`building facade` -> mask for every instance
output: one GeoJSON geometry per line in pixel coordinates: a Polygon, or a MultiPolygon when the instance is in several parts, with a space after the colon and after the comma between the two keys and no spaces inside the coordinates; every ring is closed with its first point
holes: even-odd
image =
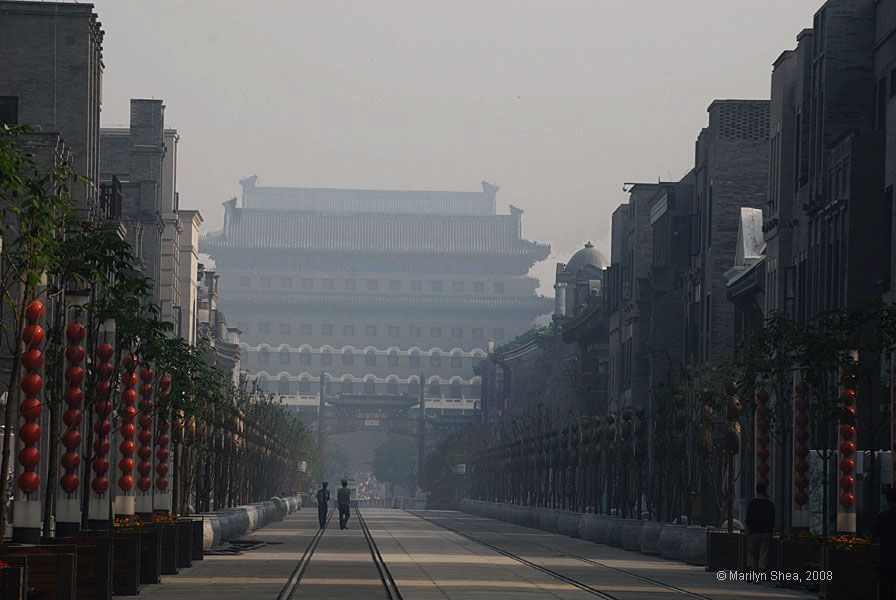
{"type": "Polygon", "coordinates": [[[235,199],[225,203],[224,229],[202,238],[202,251],[212,256],[221,275],[220,300],[233,326],[241,332],[242,365],[267,391],[288,396],[318,394],[320,374],[325,374],[329,394],[418,394],[421,374],[425,377],[427,398],[478,398],[480,378],[473,371],[474,363],[486,355],[489,339],[498,344],[529,328],[536,316],[550,312],[551,300],[536,295],[537,281],[526,274],[534,263],[548,257],[550,247],[521,238],[521,210],[511,207],[510,215],[495,214],[496,187],[485,183],[481,192],[444,192],[261,187],[254,177],[243,180],[242,206],[235,199]]]}
{"type": "Polygon", "coordinates": [[[32,126],[31,148],[41,163],[48,164],[59,162],[63,155],[69,160],[74,172],[85,177],[87,182],[78,182],[72,187],[79,218],[90,218],[98,210],[99,136],[101,98],[103,30],[91,4],[74,4],[10,1],[1,1],[0,6],[0,103],[0,122],[32,126]]]}

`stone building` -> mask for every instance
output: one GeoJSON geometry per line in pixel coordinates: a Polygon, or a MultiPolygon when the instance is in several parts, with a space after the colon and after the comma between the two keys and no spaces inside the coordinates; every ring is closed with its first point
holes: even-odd
{"type": "Polygon", "coordinates": [[[180,217],[177,187],[177,146],[179,139],[178,130],[165,128],[164,105],[161,100],[132,99],[130,114],[130,126],[126,128],[103,128],[100,133],[101,149],[101,179],[106,185],[121,186],[122,221],[126,229],[126,236],[142,266],[144,275],[153,281],[153,302],[159,306],[161,320],[172,323],[181,334],[181,313],[184,306],[191,307],[196,303],[195,284],[187,286],[179,268],[182,252],[196,252],[196,249],[186,250],[182,245],[196,243],[201,216],[197,222],[195,211],[187,211],[180,217]]]}
{"type": "Polygon", "coordinates": [[[603,294],[606,258],[589,242],[565,263],[557,263],[555,275],[555,308],[551,323],[545,327],[533,328],[491,351],[487,359],[477,364],[477,373],[482,376],[482,418],[487,432],[509,431],[514,420],[544,418],[567,423],[578,420],[580,415],[604,415],[607,409],[608,354],[607,347],[607,325],[603,294]]]}
{"type": "Polygon", "coordinates": [[[732,355],[734,348],[733,330],[734,307],[727,299],[725,272],[734,264],[741,207],[760,208],[765,204],[768,185],[769,119],[769,100],[716,100],[708,107],[709,125],[701,131],[696,143],[690,265],[684,279],[685,363],[697,373],[718,366],[723,359],[732,355]]]}
{"type": "Polygon", "coordinates": [[[550,247],[521,239],[521,210],[511,207],[510,215],[495,214],[496,187],[484,183],[482,192],[441,192],[278,187],[261,187],[254,176],[243,181],[242,205],[238,207],[235,199],[225,203],[224,229],[203,238],[202,249],[214,258],[221,276],[220,301],[242,336],[242,365],[270,391],[287,396],[317,395],[319,375],[324,372],[331,394],[418,394],[421,374],[425,375],[427,397],[460,399],[478,397],[480,380],[472,365],[485,356],[489,339],[499,344],[528,329],[536,316],[550,312],[551,300],[536,295],[537,280],[526,275],[534,263],[548,256],[550,247]]]}
{"type": "Polygon", "coordinates": [[[72,188],[79,216],[87,219],[98,213],[99,135],[101,96],[103,31],[91,4],[40,2],[0,1],[0,120],[12,124],[27,125],[35,129],[29,140],[30,148],[43,165],[57,163],[64,158],[70,158],[74,172],[87,178],[88,184],[77,183],[72,188]]]}

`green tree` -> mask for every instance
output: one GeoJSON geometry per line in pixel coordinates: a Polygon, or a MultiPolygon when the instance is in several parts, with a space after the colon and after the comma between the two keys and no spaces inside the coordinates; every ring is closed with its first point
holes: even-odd
{"type": "Polygon", "coordinates": [[[394,486],[400,486],[408,490],[409,494],[414,495],[417,485],[417,460],[418,452],[417,443],[414,438],[399,436],[393,436],[375,449],[372,464],[373,473],[378,481],[391,484],[394,492],[394,486]]]}

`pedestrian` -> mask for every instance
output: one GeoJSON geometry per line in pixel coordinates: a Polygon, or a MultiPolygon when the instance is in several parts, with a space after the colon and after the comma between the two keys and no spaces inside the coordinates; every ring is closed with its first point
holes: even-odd
{"type": "Polygon", "coordinates": [[[879,594],[878,599],[883,600],[892,600],[896,599],[896,565],[896,488],[891,487],[886,491],[887,509],[877,515],[871,530],[872,534],[879,539],[879,562],[878,566],[879,594]]]}
{"type": "Polygon", "coordinates": [[[760,483],[756,488],[756,497],[751,500],[748,506],[747,515],[745,520],[747,537],[747,567],[755,572],[764,572],[767,567],[767,560],[772,538],[775,521],[775,508],[773,502],[768,499],[766,485],[760,483]]]}
{"type": "Polygon", "coordinates": [[[346,479],[341,479],[341,487],[337,492],[337,506],[339,513],[339,519],[340,529],[346,529],[348,520],[350,515],[350,508],[351,492],[347,487],[348,483],[346,479]]]}
{"type": "Polygon", "coordinates": [[[325,529],[326,525],[328,504],[330,500],[330,492],[327,488],[328,482],[324,481],[321,488],[317,492],[317,497],[318,513],[320,529],[325,529]]]}

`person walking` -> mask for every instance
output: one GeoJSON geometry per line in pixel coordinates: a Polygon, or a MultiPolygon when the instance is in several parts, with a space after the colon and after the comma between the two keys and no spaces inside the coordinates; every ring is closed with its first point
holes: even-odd
{"type": "Polygon", "coordinates": [[[325,529],[326,525],[328,505],[330,498],[330,492],[327,488],[328,482],[322,482],[322,487],[317,492],[317,499],[319,523],[320,529],[325,529]]]}
{"type": "Polygon", "coordinates": [[[341,479],[341,487],[337,492],[337,506],[339,513],[339,519],[340,529],[347,529],[347,522],[350,516],[350,508],[351,492],[347,487],[348,483],[346,479],[341,479]]]}
{"type": "Polygon", "coordinates": [[[879,600],[896,600],[896,547],[896,488],[891,488],[886,491],[887,509],[878,514],[872,526],[871,532],[879,541],[879,562],[878,566],[879,600]]]}
{"type": "Polygon", "coordinates": [[[775,508],[773,502],[768,499],[766,486],[760,483],[756,488],[756,497],[751,500],[748,506],[747,515],[745,520],[747,537],[747,567],[755,572],[764,572],[767,568],[767,560],[772,538],[772,534],[775,522],[775,508]]]}

